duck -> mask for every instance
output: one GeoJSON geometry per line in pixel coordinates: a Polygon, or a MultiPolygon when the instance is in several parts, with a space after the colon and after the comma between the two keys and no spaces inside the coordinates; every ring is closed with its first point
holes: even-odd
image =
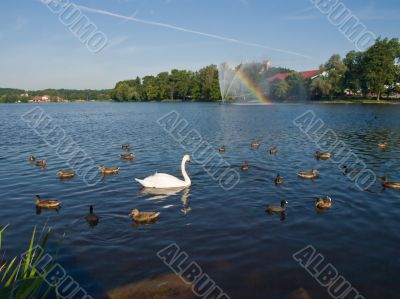
{"type": "Polygon", "coordinates": [[[121,168],[101,166],[100,165],[99,170],[102,174],[110,175],[119,173],[119,169],[121,168]]]}
{"type": "Polygon", "coordinates": [[[134,221],[139,222],[150,222],[158,219],[160,215],[160,212],[139,212],[139,210],[137,209],[135,209],[128,215],[132,217],[134,221]]]}
{"type": "Polygon", "coordinates": [[[269,151],[270,155],[273,155],[277,153],[278,152],[278,148],[276,147],[272,147],[269,151]]]}
{"type": "Polygon", "coordinates": [[[223,146],[225,145],[221,146],[218,150],[220,153],[224,153],[225,151],[225,146],[223,146]]]}
{"type": "Polygon", "coordinates": [[[331,154],[328,152],[323,152],[317,151],[315,154],[316,158],[318,159],[327,160],[331,158],[331,154]]]}
{"type": "Polygon", "coordinates": [[[35,198],[35,203],[37,208],[52,209],[56,209],[60,208],[60,202],[57,200],[42,200],[40,196],[38,195],[36,195],[35,198]]]}
{"type": "Polygon", "coordinates": [[[344,173],[346,174],[355,173],[353,174],[358,174],[360,173],[360,169],[356,168],[352,169],[354,168],[350,168],[345,165],[345,166],[342,167],[344,173]]]}
{"type": "Polygon", "coordinates": [[[129,160],[133,160],[135,159],[135,155],[133,153],[129,153],[127,154],[121,154],[120,157],[122,159],[129,160]]]}
{"type": "Polygon", "coordinates": [[[89,213],[86,217],[87,222],[91,225],[90,226],[94,227],[95,226],[99,223],[99,217],[95,214],[93,213],[93,209],[94,211],[92,204],[89,209],[89,213]]]}
{"type": "Polygon", "coordinates": [[[45,167],[47,163],[47,160],[39,160],[41,161],[36,161],[36,166],[43,167],[45,167]]]}
{"type": "Polygon", "coordinates": [[[286,205],[288,205],[288,202],[286,200],[282,200],[280,206],[269,206],[266,208],[266,212],[271,213],[284,213],[286,210],[286,205]]]}
{"type": "Polygon", "coordinates": [[[280,175],[279,173],[275,179],[275,185],[281,185],[285,182],[284,181],[283,179],[280,175]]]}
{"type": "Polygon", "coordinates": [[[59,170],[61,171],[57,172],[57,176],[61,179],[69,179],[74,177],[75,176],[75,172],[71,171],[73,172],[63,171],[65,170],[59,170]]]}
{"type": "Polygon", "coordinates": [[[315,169],[312,169],[311,172],[301,172],[297,174],[299,177],[307,179],[315,179],[317,177],[318,173],[319,172],[315,169]]]}
{"type": "Polygon", "coordinates": [[[247,162],[243,163],[241,166],[241,170],[244,171],[248,171],[250,168],[251,167],[249,163],[247,162]]]}
{"type": "Polygon", "coordinates": [[[251,143],[251,148],[254,149],[258,149],[260,146],[260,142],[254,141],[256,142],[251,143]]]}
{"type": "Polygon", "coordinates": [[[124,150],[129,151],[131,149],[131,145],[129,144],[125,145],[122,145],[121,149],[124,150]]]}
{"type": "Polygon", "coordinates": [[[183,188],[191,186],[191,180],[186,171],[186,163],[191,162],[190,156],[186,154],[183,157],[181,164],[181,169],[183,180],[168,174],[162,173],[155,173],[154,175],[147,177],[143,179],[139,179],[135,178],[136,181],[144,187],[147,188],[169,189],[174,188],[183,188]]]}
{"type": "Polygon", "coordinates": [[[383,143],[379,143],[378,146],[381,150],[382,148],[382,150],[387,148],[388,146],[389,145],[385,142],[383,143]]]}
{"type": "Polygon", "coordinates": [[[31,162],[35,162],[36,160],[36,158],[32,155],[29,156],[29,161],[31,162]]]}
{"type": "Polygon", "coordinates": [[[330,197],[326,196],[327,197],[321,198],[316,199],[315,205],[317,209],[327,209],[331,208],[332,204],[332,199],[330,197]]]}
{"type": "Polygon", "coordinates": [[[400,190],[400,183],[393,182],[389,181],[387,177],[381,177],[382,183],[382,185],[386,188],[400,190]]]}

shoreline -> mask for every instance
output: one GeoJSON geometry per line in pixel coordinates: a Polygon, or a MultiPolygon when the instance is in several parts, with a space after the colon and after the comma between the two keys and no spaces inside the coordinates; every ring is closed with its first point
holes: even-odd
{"type": "MultiPolygon", "coordinates": [[[[253,105],[261,104],[263,103],[253,102],[244,103],[246,102],[214,101],[190,101],[174,100],[152,101],[121,101],[121,102],[109,100],[100,101],[92,100],[87,101],[78,101],[60,102],[38,103],[15,102],[13,103],[0,103],[1,104],[29,104],[36,105],[59,104],[64,104],[79,103],[83,104],[92,103],[117,103],[121,104],[134,103],[178,103],[182,104],[193,103],[204,103],[227,104],[238,104],[246,106],[247,105],[253,105]]],[[[269,104],[264,105],[291,105],[295,104],[299,105],[314,104],[322,105],[326,104],[330,105],[335,104],[335,105],[346,104],[363,104],[367,105],[371,104],[376,105],[400,105],[400,99],[392,100],[382,100],[378,101],[373,99],[349,100],[344,99],[342,100],[312,100],[300,102],[276,102],[269,104]]]]}

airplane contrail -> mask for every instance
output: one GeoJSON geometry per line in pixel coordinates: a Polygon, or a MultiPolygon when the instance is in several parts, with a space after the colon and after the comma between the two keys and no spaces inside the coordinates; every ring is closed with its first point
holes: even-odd
{"type": "Polygon", "coordinates": [[[292,55],[301,57],[309,59],[313,59],[310,56],[295,52],[283,49],[276,48],[269,46],[261,44],[243,41],[236,39],[199,31],[189,29],[169,24],[151,21],[140,19],[133,16],[126,16],[103,10],[97,9],[75,4],[79,9],[90,12],[109,16],[139,23],[155,26],[166,28],[192,34],[198,35],[229,42],[248,46],[262,48],[274,51],[292,55]]]}

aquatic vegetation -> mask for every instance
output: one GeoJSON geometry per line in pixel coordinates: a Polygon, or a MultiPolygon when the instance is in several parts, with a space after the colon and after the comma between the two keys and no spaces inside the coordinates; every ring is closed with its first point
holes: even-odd
{"type": "MultiPolygon", "coordinates": [[[[40,276],[37,274],[35,269],[43,255],[43,251],[34,250],[39,245],[41,249],[45,247],[52,229],[44,227],[37,239],[37,231],[35,226],[32,235],[26,255],[18,256],[9,261],[4,260],[4,254],[2,253],[0,260],[0,298],[46,298],[50,293],[52,289],[44,280],[45,275],[40,276]]],[[[2,250],[2,236],[8,225],[0,229],[0,253],[2,250]]],[[[52,263],[45,268],[50,269],[52,265],[52,263]]]]}

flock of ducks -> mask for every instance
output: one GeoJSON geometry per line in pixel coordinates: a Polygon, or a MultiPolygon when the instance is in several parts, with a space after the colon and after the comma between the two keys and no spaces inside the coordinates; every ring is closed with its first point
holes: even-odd
{"type": "MultiPolygon", "coordinates": [[[[187,187],[191,185],[191,181],[186,172],[185,167],[186,163],[190,161],[190,155],[184,155],[181,166],[184,181],[170,175],[161,173],[157,173],[142,180],[134,179],[146,188],[162,188],[166,189],[170,188],[187,187]]],[[[160,212],[141,212],[137,209],[133,209],[129,215],[136,223],[152,223],[160,217],[160,212]]],[[[55,209],[57,210],[61,208],[61,204],[58,200],[52,199],[42,199],[39,195],[35,195],[35,202],[37,209],[55,209]]],[[[332,200],[329,196],[316,198],[315,205],[316,209],[321,210],[331,209],[332,205],[332,200]]],[[[284,214],[288,203],[286,200],[282,200],[279,206],[267,206],[265,211],[271,214],[277,213],[284,214]]],[[[318,170],[313,169],[309,172],[306,171],[297,173],[298,178],[313,180],[318,177],[318,170]]],[[[119,174],[120,167],[108,167],[101,165],[98,171],[104,175],[110,175],[119,174]]],[[[86,217],[87,222],[92,226],[99,224],[99,217],[93,212],[94,208],[90,205],[89,213],[86,217]]],[[[120,148],[128,153],[119,155],[119,158],[132,161],[136,159],[135,155],[130,152],[132,146],[128,145],[124,145],[120,148]]],[[[381,177],[382,187],[400,190],[400,183],[389,181],[387,177],[381,177]]],[[[75,172],[60,170],[56,175],[61,179],[70,179],[75,176],[75,172]]],[[[319,160],[328,160],[332,157],[331,153],[316,151],[315,158],[319,160]]],[[[37,166],[45,168],[48,160],[37,160],[32,154],[28,159],[37,166]]],[[[358,174],[360,170],[343,166],[343,170],[344,174],[358,174]]],[[[278,174],[274,181],[277,186],[284,184],[284,179],[278,174]]],[[[240,167],[242,171],[247,171],[252,167],[248,162],[244,162],[240,167]]],[[[261,144],[257,141],[250,144],[251,149],[258,150],[261,144]]],[[[278,147],[273,147],[268,150],[270,155],[275,155],[278,151],[278,147]]],[[[378,147],[383,150],[388,147],[388,143],[379,143],[378,147]]],[[[218,148],[219,153],[225,153],[227,148],[224,145],[218,148]]]]}
{"type": "MultiPolygon", "coordinates": [[[[316,199],[315,203],[315,207],[319,210],[324,210],[332,208],[332,199],[328,196],[325,197],[321,197],[316,199]]],[[[281,200],[280,206],[267,206],[266,211],[271,214],[275,213],[279,213],[281,214],[286,212],[286,207],[289,203],[285,200],[281,200]]],[[[318,170],[313,169],[309,172],[306,171],[297,173],[298,178],[313,180],[318,177],[318,170]]],[[[383,187],[393,189],[400,190],[400,183],[394,182],[389,181],[387,177],[380,177],[383,187]]],[[[329,160],[332,156],[332,154],[328,152],[324,152],[316,151],[315,156],[316,160],[329,160]]],[[[344,174],[358,174],[362,171],[357,168],[350,168],[344,165],[342,168],[344,174]]],[[[284,179],[278,174],[274,181],[277,186],[284,184],[284,179]]],[[[240,167],[242,171],[247,171],[252,167],[246,160],[240,167]]],[[[257,141],[250,144],[250,148],[254,150],[258,150],[261,144],[257,141]]],[[[270,155],[275,155],[278,151],[278,147],[273,147],[268,150],[270,155]]],[[[379,143],[378,146],[380,149],[384,150],[388,148],[388,143],[379,143]]],[[[221,153],[225,153],[227,148],[223,145],[217,150],[221,153]]]]}
{"type": "MultiPolygon", "coordinates": [[[[137,209],[135,209],[129,214],[135,222],[142,223],[150,223],[159,218],[160,214],[159,212],[141,212],[137,209]]],[[[42,209],[59,210],[61,207],[61,202],[55,199],[42,199],[39,195],[35,195],[35,204],[36,208],[40,211],[42,209]]],[[[100,218],[94,212],[94,207],[91,205],[89,208],[89,214],[85,218],[92,227],[96,226],[99,222],[100,218]]],[[[119,173],[120,168],[114,167],[108,167],[101,165],[99,168],[99,172],[104,175],[114,175],[119,173]]],[[[129,153],[120,154],[119,156],[121,159],[130,160],[130,161],[135,160],[135,155],[130,152],[132,146],[128,145],[123,145],[121,149],[129,153]]],[[[76,173],[72,171],[67,171],[61,170],[57,172],[57,176],[61,179],[71,179],[75,177],[76,173]]],[[[39,167],[46,168],[47,160],[37,160],[35,156],[31,155],[29,157],[29,161],[33,163],[39,167]]]]}

